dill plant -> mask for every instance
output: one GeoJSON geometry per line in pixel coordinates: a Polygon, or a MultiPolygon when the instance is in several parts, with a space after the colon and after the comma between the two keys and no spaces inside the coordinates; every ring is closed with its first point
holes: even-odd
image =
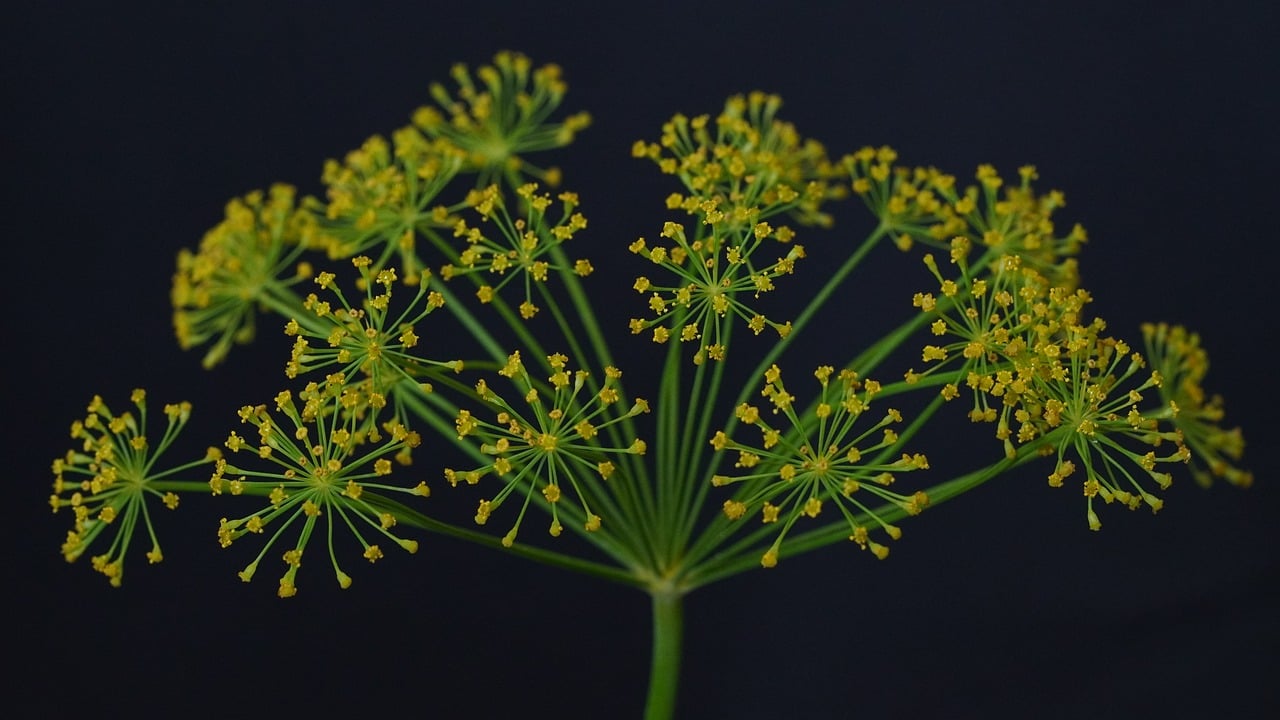
{"type": "Polygon", "coordinates": [[[1193,331],[1159,322],[1141,327],[1141,349],[1110,333],[1079,280],[1077,258],[1088,233],[1054,222],[1063,194],[1035,188],[1036,168],[1023,166],[1011,180],[982,164],[969,184],[936,168],[903,166],[892,148],[867,146],[838,157],[779,117],[780,99],[760,92],[728,98],[718,115],[673,116],[653,140],[637,140],[630,153],[672,179],[664,220],[616,253],[634,255],[636,304],[621,340],[608,334],[592,300],[594,263],[577,239],[590,231],[579,197],[536,154],[566,146],[591,122],[588,114],[558,115],[566,87],[558,68],[505,51],[477,70],[458,65],[405,126],[323,164],[324,197],[302,197],[284,183],[230,201],[223,220],[178,259],[171,290],[177,340],[213,367],[266,326],[293,338],[277,396],[243,405],[233,426],[205,455],[162,468],[159,459],[191,416],[188,403],[167,404],[160,439],[149,437],[145,391],[133,390],[131,411],[116,414],[97,396],[70,429],[77,446],[53,462],[52,508],[74,516],[62,550],[69,562],[90,551],[93,567],[119,586],[131,544],[144,532],[149,563],[162,559],[151,510],[178,508],[181,493],[217,494],[230,509],[209,521],[221,546],[254,546],[242,581],[274,565],[280,598],[293,596],[327,564],[339,588],[353,585],[337,550],[350,542],[369,563],[384,560],[384,546],[416,552],[424,532],[445,534],[636,588],[652,596],[654,631],[647,718],[673,715],[679,671],[683,596],[710,583],[841,542],[882,560],[915,517],[1002,474],[1036,472],[1079,505],[1087,528],[1101,529],[1107,506],[1158,511],[1176,474],[1248,487],[1240,429],[1224,427],[1223,401],[1202,388],[1209,361],[1193,331]],[[894,299],[901,323],[880,338],[864,338],[854,357],[797,357],[789,349],[825,304],[835,301],[873,247],[887,242],[920,257],[920,275],[894,299]],[[831,202],[862,201],[877,223],[817,289],[787,287],[809,240],[829,231],[831,202]],[[989,426],[994,441],[972,449],[973,467],[935,467],[916,439],[925,424],[958,422],[989,426]],[[760,298],[776,291],[808,296],[794,317],[767,317],[760,298]],[[470,493],[474,514],[454,518],[433,508],[434,493],[470,493]],[[624,373],[631,362],[660,367],[657,387],[631,388],[624,373]],[[540,531],[580,536],[588,554],[563,551],[540,531]],[[773,338],[761,355],[734,345],[742,332],[773,338]],[[904,347],[919,353],[915,367],[884,367],[904,347]],[[752,368],[742,388],[726,384],[729,366],[752,368]]]}

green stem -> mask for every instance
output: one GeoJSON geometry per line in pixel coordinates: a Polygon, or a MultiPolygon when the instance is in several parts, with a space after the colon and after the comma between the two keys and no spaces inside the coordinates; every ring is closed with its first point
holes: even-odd
{"type": "Polygon", "coordinates": [[[520,543],[504,546],[498,538],[433,519],[396,501],[380,496],[370,496],[369,501],[372,506],[393,512],[398,521],[423,530],[456,538],[529,559],[547,565],[633,587],[643,587],[642,581],[632,572],[608,565],[520,543]]]}
{"type": "MultiPolygon", "coordinates": [[[[453,416],[457,409],[437,394],[421,395],[414,392],[396,393],[397,402],[436,430],[442,438],[449,439],[458,448],[480,463],[487,463],[488,459],[476,445],[459,441],[447,418],[453,416]],[[437,412],[435,407],[440,408],[443,412],[437,412]]],[[[632,530],[623,524],[616,523],[599,532],[588,532],[583,530],[581,521],[568,524],[570,530],[625,566],[634,567],[639,564],[636,558],[637,542],[633,539],[632,530]]],[[[494,544],[497,540],[481,533],[466,534],[465,539],[475,538],[483,544],[494,544]]],[[[572,510],[565,508],[560,511],[572,515],[572,510]]]]}
{"type": "Polygon", "coordinates": [[[644,716],[645,720],[669,720],[674,717],[678,682],[683,629],[682,605],[683,593],[670,588],[655,588],[650,590],[653,610],[653,635],[652,660],[648,694],[644,716]]]}
{"type": "MultiPolygon", "coordinates": [[[[758,364],[749,377],[755,380],[746,382],[731,406],[730,413],[722,430],[730,436],[739,422],[731,410],[747,400],[758,387],[766,369],[773,364],[853,271],[891,229],[881,222],[863,241],[856,251],[850,255],[813,297],[793,322],[791,332],[776,343],[758,364]]],[[[727,529],[723,516],[717,516],[712,527],[705,528],[698,538],[694,540],[685,557],[685,564],[697,563],[716,549],[726,534],[730,534],[736,529],[727,529]]],[[[889,341],[894,348],[919,327],[921,320],[913,318],[865,351],[860,359],[873,349],[877,349],[874,361],[878,362],[890,351],[880,346],[889,341]]],[[[724,454],[715,454],[708,464],[689,518],[695,521],[707,494],[711,479],[718,469],[724,454]]],[[[692,537],[692,528],[685,531],[685,537],[692,537]]]]}
{"type": "MultiPolygon", "coordinates": [[[[578,275],[570,269],[572,264],[561,246],[555,244],[550,251],[551,256],[560,269],[561,279],[575,309],[577,322],[585,332],[601,366],[616,366],[595,312],[595,306],[587,295],[578,275]]],[[[647,464],[638,456],[629,456],[623,460],[628,467],[629,482],[633,484],[633,494],[645,512],[656,512],[655,501],[651,489],[651,481],[647,464]]],[[[627,416],[621,424],[622,431],[633,437],[637,436],[635,422],[627,416]]],[[[619,381],[617,388],[627,398],[623,383],[619,381]]]]}
{"type": "MultiPolygon", "coordinates": [[[[643,515],[647,512],[652,512],[652,506],[645,506],[643,498],[637,497],[636,484],[645,484],[643,464],[636,455],[628,454],[618,458],[625,472],[613,483],[614,494],[624,505],[617,519],[624,523],[629,533],[639,537],[647,533],[647,527],[643,515]]],[[[537,284],[543,299],[552,314],[578,362],[586,362],[587,356],[571,324],[552,295],[542,284],[537,284]]],[[[618,423],[609,423],[604,432],[615,445],[627,445],[618,423]]],[[[587,377],[587,386],[593,395],[597,395],[602,387],[593,374],[587,377]]],[[[628,417],[621,424],[628,428],[627,432],[634,438],[634,429],[628,417]]],[[[611,364],[608,358],[597,353],[601,368],[611,364]]],[[[612,420],[618,416],[614,408],[608,406],[606,417],[612,420]]]]}
{"type": "MultiPolygon", "coordinates": [[[[710,437],[710,426],[713,414],[719,407],[715,401],[719,394],[725,370],[725,362],[718,361],[712,373],[709,387],[704,400],[695,392],[691,406],[700,408],[700,420],[695,424],[690,420],[685,429],[687,447],[683,450],[680,468],[685,476],[681,485],[679,524],[676,531],[675,542],[681,553],[686,549],[698,523],[703,514],[702,510],[712,485],[709,481],[700,482],[698,471],[701,457],[697,451],[706,446],[710,437]]],[[[722,331],[723,337],[728,338],[733,326],[730,320],[722,331]]],[[[701,388],[701,374],[697,386],[701,388]]]]}
{"type": "MultiPolygon", "coordinates": [[[[209,495],[210,487],[208,480],[197,481],[179,480],[163,480],[151,479],[146,484],[147,489],[159,492],[194,493],[209,495]]],[[[256,488],[251,485],[244,490],[246,495],[261,495],[266,496],[274,488],[267,488],[260,492],[255,492],[256,488]]]]}
{"type": "MultiPolygon", "coordinates": [[[[865,239],[855,252],[851,254],[813,297],[793,322],[791,332],[775,344],[757,366],[749,377],[758,380],[808,324],[812,318],[872,249],[878,245],[879,241],[889,230],[882,223],[865,239]]],[[[735,407],[745,400],[756,386],[748,383],[732,406],[735,407]]]]}
{"type": "MultiPolygon", "coordinates": [[[[768,530],[766,525],[716,555],[699,562],[681,578],[682,587],[688,591],[760,566],[758,556],[753,549],[768,530]]],[[[931,508],[979,486],[995,477],[1038,458],[1040,446],[1054,443],[1057,434],[1051,433],[1033,443],[1019,448],[1014,457],[1006,457],[992,464],[925,489],[931,508]]],[[[837,542],[849,534],[847,524],[837,522],[793,537],[789,536],[781,551],[782,558],[796,556],[837,542]]],[[[885,522],[893,522],[905,518],[907,513],[901,506],[885,505],[875,510],[876,515],[885,522]]],[[[869,521],[869,517],[858,516],[861,522],[869,521]]]]}

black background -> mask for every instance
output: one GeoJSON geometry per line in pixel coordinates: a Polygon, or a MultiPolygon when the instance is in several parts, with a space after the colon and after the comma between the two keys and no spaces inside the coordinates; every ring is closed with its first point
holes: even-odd
{"type": "MultiPolygon", "coordinates": [[[[639,271],[622,246],[661,227],[667,182],[627,150],[674,112],[716,112],[726,95],[761,88],[784,96],[784,116],[839,155],[865,144],[894,144],[907,164],[934,165],[967,179],[978,162],[992,162],[1010,177],[1025,162],[1068,198],[1062,222],[1083,222],[1092,238],[1081,259],[1084,282],[1115,333],[1135,339],[1142,320],[1183,322],[1200,332],[1214,362],[1206,385],[1227,397],[1228,421],[1244,423],[1255,488],[1199,490],[1183,475],[1160,514],[1107,512],[1102,533],[1087,531],[1079,497],[1048,490],[1038,469],[1004,478],[912,522],[887,563],[839,546],[705,588],[688,597],[682,717],[1263,717],[1277,710],[1278,626],[1275,354],[1276,32],[1261,3],[720,3],[593,5],[569,3],[289,3],[11,4],[3,24],[4,392],[7,449],[4,593],[7,597],[5,700],[19,717],[66,717],[94,712],[145,717],[291,717],[336,710],[362,717],[401,711],[425,717],[637,717],[647,681],[649,611],[645,595],[450,540],[427,537],[418,556],[392,553],[376,567],[352,566],[357,584],[340,593],[321,572],[304,573],[298,598],[277,600],[272,576],[244,585],[233,574],[245,560],[213,542],[219,506],[194,499],[160,521],[167,561],[151,568],[134,557],[121,590],[57,554],[69,517],[48,513],[49,460],[68,448],[65,429],[95,392],[122,406],[131,387],[147,386],[154,403],[189,398],[198,411],[186,433],[191,452],[224,436],[240,403],[263,401],[281,387],[282,339],[270,334],[211,373],[173,343],[167,292],[176,250],[194,246],[230,198],[279,180],[317,194],[321,163],[403,123],[455,61],[478,65],[503,48],[562,65],[571,88],[565,110],[589,109],[596,123],[556,159],[592,224],[576,242],[601,270],[591,290],[630,303],[604,309],[638,375],[655,355],[621,329],[639,301],[617,289],[639,271]]],[[[805,348],[851,348],[911,310],[905,300],[928,285],[916,262],[885,248],[848,303],[831,311],[805,348]]],[[[835,232],[801,236],[813,255],[790,288],[808,286],[871,225],[862,210],[846,204],[835,232]]]]}

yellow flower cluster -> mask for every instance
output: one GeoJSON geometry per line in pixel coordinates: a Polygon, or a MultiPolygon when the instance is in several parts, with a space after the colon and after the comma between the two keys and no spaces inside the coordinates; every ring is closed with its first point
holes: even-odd
{"type": "Polygon", "coordinates": [[[322,177],[329,202],[325,208],[325,248],[331,258],[344,258],[366,253],[374,255],[372,267],[375,272],[384,268],[396,256],[407,285],[419,282],[423,269],[416,250],[421,233],[450,226],[452,218],[449,207],[436,204],[437,198],[463,167],[464,154],[447,141],[427,139],[416,127],[408,126],[394,132],[390,143],[380,135],[373,136],[359,148],[348,153],[342,162],[331,159],[325,163],[322,177]]]}
{"type": "Polygon", "coordinates": [[[371,258],[359,255],[351,261],[360,274],[358,285],[363,288],[363,298],[355,305],[342,292],[333,273],[321,272],[313,280],[337,301],[336,305],[312,293],[307,296],[303,307],[311,315],[292,319],[285,325],[285,334],[295,338],[290,359],[286,366],[286,375],[291,378],[305,372],[322,369],[335,370],[347,378],[362,374],[370,377],[377,391],[386,395],[394,384],[403,379],[420,382],[444,370],[459,372],[462,368],[462,360],[440,361],[423,357],[416,328],[429,315],[445,303],[441,293],[429,291],[429,277],[418,283],[415,296],[403,309],[393,313],[391,300],[397,277],[396,268],[373,269],[371,258]]]}
{"type": "Polygon", "coordinates": [[[334,544],[335,528],[346,527],[358,541],[364,558],[373,563],[383,556],[380,546],[366,538],[367,533],[385,538],[412,553],[417,551],[418,541],[401,538],[392,531],[398,520],[386,496],[390,493],[425,496],[430,492],[423,482],[408,487],[389,483],[393,461],[408,465],[411,450],[420,444],[420,437],[397,419],[378,424],[376,412],[386,406],[386,399],[363,385],[349,385],[339,373],[329,377],[323,385],[311,382],[296,400],[289,390],[276,395],[274,414],[264,405],[242,407],[240,420],[257,428],[257,445],[232,431],[224,444],[230,452],[255,455],[263,469],[230,464],[224,458],[217,461],[209,484],[214,494],[266,496],[267,506],[234,520],[221,519],[218,540],[224,548],[245,535],[261,535],[274,528],[256,557],[238,575],[248,583],[269,550],[282,538],[286,530],[300,522],[294,544],[282,554],[286,569],[280,580],[278,594],[286,598],[296,594],[296,576],[306,547],[322,522],[329,556],[340,588],[348,588],[352,580],[340,567],[334,544]]]}
{"type": "Polygon", "coordinates": [[[90,546],[100,541],[107,542],[103,552],[92,557],[93,568],[105,575],[113,586],[121,585],[124,571],[124,559],[138,527],[145,527],[151,547],[146,556],[150,563],[160,562],[163,557],[147,503],[148,497],[173,511],[178,505],[178,494],[156,486],[165,478],[183,472],[210,459],[205,458],[163,471],[157,470],[155,466],[163,452],[170,446],[189,418],[191,408],[189,402],[164,406],[167,424],[161,438],[148,437],[146,395],[143,389],[135,389],[130,396],[135,410],[114,414],[98,395],[88,405],[86,417],[71,424],[71,437],[81,442],[80,446],[52,462],[54,481],[50,503],[54,511],[68,509],[74,516],[74,524],[62,546],[62,553],[68,562],[78,559],[90,546]]]}
{"type": "Polygon", "coordinates": [[[633,156],[653,160],[664,173],[678,176],[687,193],[671,193],[665,205],[694,219],[690,225],[666,221],[657,244],[639,238],[629,249],[674,276],[674,281],[654,280],[646,275],[639,276],[632,287],[647,298],[652,318],[631,318],[630,329],[635,335],[651,329],[654,342],[664,343],[673,337],[682,342],[698,342],[693,361],[723,360],[727,347],[724,336],[735,317],[757,334],[770,327],[784,338],[791,330],[790,322],[776,322],[752,307],[762,294],[775,290],[775,279],[793,273],[796,261],[806,256],[803,246],[792,243],[796,233],[787,225],[777,224],[779,215],[790,215],[802,223],[829,224],[830,218],[819,210],[822,203],[845,192],[832,179],[838,174],[819,142],[801,139],[793,126],[776,118],[780,98],[758,92],[729,98],[719,117],[675,115],[664,127],[659,143],[635,142],[633,156]],[[758,257],[776,242],[786,248],[769,260],[758,257]]]}
{"type": "Polygon", "coordinates": [[[295,190],[290,185],[276,184],[266,194],[256,191],[230,202],[225,209],[225,219],[202,237],[197,253],[184,249],[179,253],[171,293],[174,326],[179,343],[185,349],[212,342],[202,362],[208,368],[223,360],[233,342],[245,344],[253,339],[258,309],[280,304],[288,295],[288,287],[311,275],[310,264],[295,262],[305,249],[322,243],[316,217],[307,208],[295,205],[295,190]]]}
{"type": "Polygon", "coordinates": [[[1156,513],[1164,502],[1148,490],[1142,479],[1155,483],[1162,490],[1169,488],[1173,477],[1158,468],[1166,463],[1187,463],[1191,454],[1178,431],[1159,427],[1163,413],[1139,410],[1145,392],[1162,384],[1160,373],[1142,373],[1146,361],[1121,341],[1100,335],[1102,323],[1096,322],[1086,326],[1069,326],[1057,342],[1058,358],[1036,377],[1032,392],[1023,397],[1015,416],[1021,424],[1018,432],[1019,440],[1060,431],[1056,441],[1056,464],[1048,483],[1057,488],[1076,470],[1075,463],[1065,456],[1069,449],[1082,466],[1082,490],[1087,500],[1087,519],[1091,530],[1102,527],[1092,503],[1097,496],[1109,504],[1116,500],[1133,511],[1145,503],[1156,513]]]}
{"type": "Polygon", "coordinates": [[[537,183],[526,183],[516,189],[522,210],[516,218],[508,209],[496,184],[469,193],[465,203],[476,211],[484,223],[492,223],[498,237],[487,236],[480,226],[469,225],[459,218],[453,226],[453,235],[466,240],[466,246],[451,263],[440,268],[440,276],[447,281],[455,277],[482,273],[499,278],[491,284],[481,279],[476,294],[482,303],[492,302],[500,290],[517,279],[523,282],[524,298],[518,309],[525,321],[533,318],[540,309],[532,300],[533,288],[546,282],[551,271],[572,272],[579,276],[589,275],[594,269],[587,259],[579,259],[570,267],[557,264],[554,255],[556,249],[587,226],[587,220],[577,209],[579,200],[574,192],[559,193],[559,217],[553,222],[546,212],[553,202],[549,194],[539,192],[537,183]]]}
{"type": "MultiPolygon", "coordinates": [[[[327,159],[321,176],[326,188],[326,203],[310,197],[296,199],[294,187],[282,183],[229,202],[225,219],[204,236],[197,251],[180,252],[172,290],[175,330],[182,348],[210,344],[203,361],[208,368],[222,361],[233,343],[248,343],[254,336],[256,314],[261,308],[296,313],[296,302],[287,288],[313,274],[310,263],[297,261],[305,250],[323,251],[332,259],[369,256],[374,274],[395,264],[405,284],[416,285],[428,272],[418,248],[423,239],[444,248],[444,235],[461,227],[456,212],[481,201],[444,202],[439,197],[460,173],[479,173],[480,188],[502,180],[517,188],[526,173],[555,186],[560,173],[527,164],[521,154],[562,147],[590,122],[588,116],[579,113],[560,122],[550,121],[566,90],[555,65],[532,69],[528,59],[515,53],[499,53],[492,65],[478,69],[478,84],[463,65],[452,71],[460,89],[456,100],[437,84],[430,91],[442,110],[425,106],[414,113],[412,123],[385,136],[376,134],[341,159],[327,159]]],[[[563,222],[543,229],[560,239],[586,226],[581,214],[567,213],[563,222]]],[[[535,228],[531,227],[515,233],[517,251],[535,228]]],[[[572,269],[580,274],[590,273],[590,262],[579,259],[572,269]]],[[[531,315],[537,308],[527,299],[522,311],[531,315]]]]}
{"type": "MultiPolygon", "coordinates": [[[[707,234],[690,238],[683,225],[668,221],[661,236],[671,242],[672,246],[650,245],[642,238],[630,246],[631,251],[676,275],[677,283],[670,285],[655,283],[646,276],[637,277],[633,287],[638,293],[649,296],[648,305],[654,316],[648,319],[634,318],[630,321],[631,332],[636,335],[652,327],[654,342],[664,343],[673,336],[681,342],[698,342],[699,348],[692,357],[696,365],[708,359],[723,360],[726,354],[725,319],[735,317],[743,321],[756,335],[769,327],[785,338],[792,328],[790,322],[779,323],[752,309],[743,298],[748,292],[755,298],[775,289],[774,279],[794,272],[795,261],[804,257],[804,247],[792,245],[785,255],[758,269],[749,258],[767,238],[791,238],[788,228],[774,228],[767,222],[759,222],[743,236],[717,237],[714,227],[707,234]],[[726,241],[733,244],[720,247],[726,241]]],[[[700,234],[708,225],[695,226],[700,234]]]]}
{"type": "Polygon", "coordinates": [[[614,367],[605,367],[605,380],[593,390],[588,389],[589,374],[586,370],[569,371],[565,355],[556,354],[546,357],[551,373],[544,383],[533,380],[517,350],[498,373],[509,380],[522,397],[523,411],[505,399],[481,379],[475,386],[476,395],[494,414],[492,422],[461,408],[454,421],[459,439],[473,438],[480,443],[480,452],[493,458],[492,462],[470,470],[445,469],[444,476],[452,486],[462,482],[474,485],[490,474],[504,485],[492,498],[480,501],[475,517],[476,524],[485,524],[493,511],[514,495],[523,494],[518,518],[501,542],[510,547],[536,491],[551,516],[550,535],[562,534],[561,512],[575,518],[588,533],[599,530],[603,519],[592,510],[590,497],[608,502],[589,479],[596,477],[606,480],[618,469],[609,456],[646,453],[646,442],[637,438],[625,446],[602,445],[600,433],[625,419],[650,411],[647,401],[637,398],[624,410],[625,402],[617,386],[622,373],[614,367]],[[580,508],[562,509],[561,503],[566,488],[572,488],[580,508]]]}
{"type": "Polygon", "coordinates": [[[552,64],[533,68],[530,59],[520,53],[500,52],[493,58],[493,64],[480,66],[473,77],[466,65],[458,64],[452,68],[451,75],[457,86],[456,97],[438,83],[431,84],[430,92],[438,107],[423,106],[414,113],[413,124],[430,137],[446,140],[463,151],[466,158],[466,171],[479,173],[479,187],[505,179],[514,187],[523,183],[521,176],[527,174],[554,186],[558,184],[559,172],[556,168],[543,169],[528,163],[523,154],[561,147],[570,143],[578,132],[591,124],[588,113],[576,113],[559,122],[547,122],[559,106],[567,89],[558,66],[552,64]]]}
{"type": "Polygon", "coordinates": [[[1251,472],[1236,466],[1243,456],[1244,440],[1240,427],[1225,429],[1219,424],[1225,415],[1221,396],[1207,394],[1201,383],[1209,367],[1208,355],[1200,345],[1199,336],[1183,327],[1164,323],[1147,323],[1141,327],[1150,361],[1154,369],[1162,375],[1163,380],[1158,387],[1161,398],[1170,410],[1172,424],[1182,433],[1185,442],[1192,450],[1191,473],[1201,486],[1209,486],[1216,477],[1240,487],[1249,487],[1254,479],[1251,472]]]}
{"type": "MultiPolygon", "coordinates": [[[[997,411],[989,401],[988,392],[994,385],[979,379],[994,376],[1008,357],[1022,355],[1030,334],[1045,335],[1057,332],[1064,322],[1077,322],[1080,308],[1089,298],[1083,290],[1068,292],[1061,288],[1052,289],[1049,280],[1013,255],[1000,256],[979,267],[971,267],[968,260],[971,244],[967,237],[958,236],[951,241],[950,259],[960,272],[955,278],[944,278],[932,253],[925,255],[924,262],[938,284],[937,292],[918,292],[912,298],[913,307],[935,318],[930,326],[930,333],[939,339],[937,344],[927,344],[922,351],[922,361],[928,364],[923,374],[910,369],[905,376],[910,384],[929,376],[952,377],[963,379],[974,396],[974,407],[970,414],[971,420],[992,422],[996,419],[997,411]]],[[[959,381],[943,385],[942,395],[950,401],[960,394],[959,381]]],[[[1007,384],[1001,383],[993,396],[1000,399],[1007,384]]],[[[1008,422],[1008,403],[1002,403],[1006,409],[1001,422],[1008,422]]],[[[1015,394],[1022,388],[1020,383],[1012,388],[1015,394]]]]}
{"type": "MultiPolygon", "coordinates": [[[[907,372],[907,382],[919,382],[929,374],[950,380],[940,391],[948,401],[960,395],[962,383],[975,397],[970,420],[993,423],[1008,456],[1016,455],[1016,444],[1039,442],[1057,458],[1048,483],[1058,488],[1079,469],[1090,528],[1102,527],[1093,503],[1095,497],[1135,509],[1144,503],[1156,512],[1164,503],[1149,490],[1151,481],[1160,489],[1168,488],[1173,476],[1159,468],[1166,463],[1186,463],[1193,455],[1185,443],[1184,424],[1240,455],[1231,433],[1212,432],[1187,420],[1179,422],[1179,407],[1170,392],[1203,397],[1197,389],[1201,372],[1182,373],[1190,381],[1187,390],[1148,392],[1166,385],[1163,371],[1147,372],[1145,359],[1122,341],[1106,335],[1102,319],[1085,320],[1085,307],[1093,300],[1085,290],[1057,284],[1023,262],[1023,255],[999,255],[990,247],[977,267],[968,265],[969,239],[960,235],[951,243],[951,262],[960,270],[957,279],[944,278],[932,256],[926,256],[926,264],[939,284],[939,295],[918,292],[912,302],[924,312],[936,316],[931,331],[944,340],[924,347],[921,358],[932,365],[923,373],[907,372]],[[1153,408],[1147,395],[1161,400],[1153,408]]],[[[1163,349],[1161,363],[1172,372],[1192,346],[1181,337],[1163,349]]],[[[1211,408],[1205,418],[1218,419],[1211,408]]]]}
{"type": "Polygon", "coordinates": [[[955,177],[931,167],[910,168],[894,165],[898,153],[888,146],[878,148],[864,147],[843,160],[852,181],[852,187],[904,251],[917,242],[944,249],[953,237],[966,236],[975,246],[989,247],[998,255],[1017,255],[1023,263],[1049,277],[1055,284],[1073,286],[1078,281],[1075,257],[1088,235],[1078,223],[1066,234],[1059,237],[1051,216],[1066,203],[1062,193],[1055,190],[1040,195],[1031,184],[1039,177],[1034,166],[1019,167],[1019,184],[1007,184],[992,165],[980,165],[975,174],[977,184],[959,188],[955,177]]]}
{"type": "Polygon", "coordinates": [[[694,215],[704,201],[718,201],[718,209],[731,217],[748,215],[749,224],[784,212],[807,224],[829,225],[831,219],[819,209],[823,201],[842,196],[845,191],[835,180],[841,170],[828,159],[825,148],[817,140],[801,138],[793,125],[775,117],[782,103],[780,97],[759,92],[729,97],[721,113],[714,120],[705,114],[691,118],[678,114],[663,126],[659,143],[635,142],[631,155],[654,161],[663,173],[677,176],[688,193],[668,198],[669,209],[682,208],[694,215]]]}
{"type": "Polygon", "coordinates": [[[819,366],[814,373],[822,388],[814,405],[802,415],[795,410],[795,397],[785,387],[777,364],[765,372],[763,395],[772,407],[772,414],[784,414],[791,428],[777,428],[757,406],[744,403],[734,413],[742,425],[757,427],[761,436],[756,443],[739,442],[720,430],[709,442],[716,451],[736,450],[735,475],[714,475],[713,485],[744,484],[742,490],[723,504],[722,511],[732,521],[758,512],[764,524],[780,523],[776,538],[760,560],[763,567],[776,566],[784,538],[801,517],[817,519],[825,508],[833,505],[849,525],[849,539],[884,560],[889,548],[871,539],[870,530],[880,529],[895,540],[902,534],[898,528],[885,521],[877,510],[886,505],[894,505],[913,516],[928,506],[929,497],[919,490],[906,496],[890,489],[899,473],[929,468],[926,456],[904,454],[894,461],[885,457],[898,443],[898,436],[891,426],[903,420],[898,410],[889,409],[873,423],[859,425],[859,419],[870,411],[872,398],[881,391],[881,385],[848,369],[836,373],[832,366],[819,366]]]}

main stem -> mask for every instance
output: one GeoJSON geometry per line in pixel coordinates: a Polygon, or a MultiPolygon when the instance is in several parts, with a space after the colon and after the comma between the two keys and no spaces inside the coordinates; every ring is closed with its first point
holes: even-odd
{"type": "Polygon", "coordinates": [[[678,682],[683,628],[682,610],[683,594],[679,589],[651,589],[653,613],[653,633],[652,660],[648,694],[644,718],[648,720],[670,720],[674,717],[678,682]]]}

